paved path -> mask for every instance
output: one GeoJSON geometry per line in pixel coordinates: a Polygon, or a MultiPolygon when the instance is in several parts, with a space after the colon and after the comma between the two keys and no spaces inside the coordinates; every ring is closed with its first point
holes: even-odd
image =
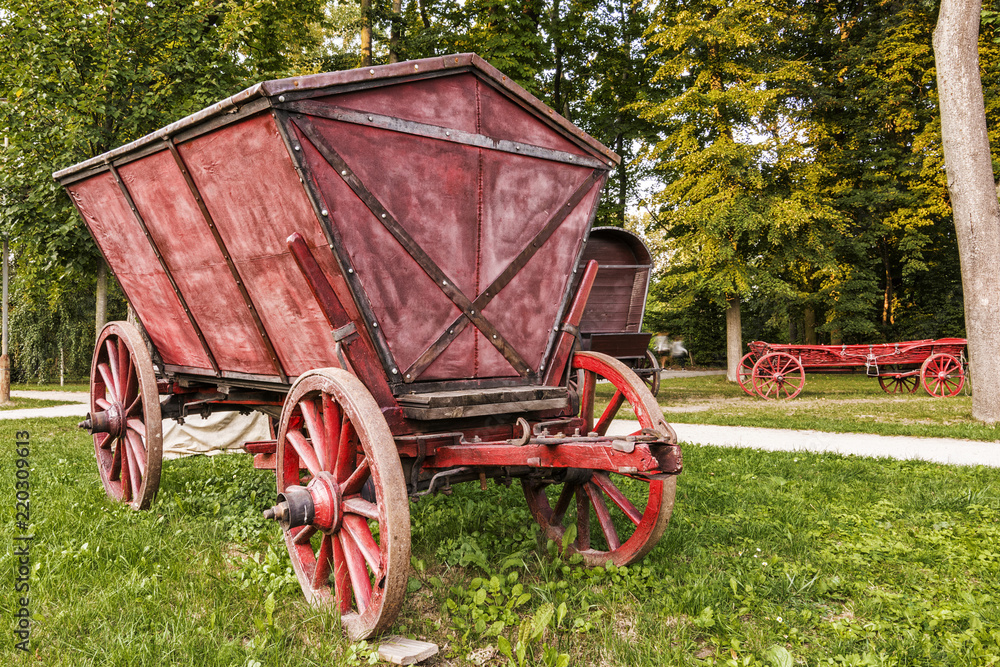
{"type": "Polygon", "coordinates": [[[31,408],[0,411],[0,420],[10,420],[47,417],[86,416],[89,410],[89,394],[85,392],[45,391],[34,391],[14,390],[10,392],[13,398],[19,398],[73,401],[71,404],[44,408],[31,408]]]}
{"type": "MultiPolygon", "coordinates": [[[[833,433],[808,430],[796,430],[673,423],[680,442],[710,445],[749,448],[771,451],[797,451],[828,452],[869,457],[885,457],[903,460],[915,459],[954,465],[981,465],[1000,468],[1000,442],[990,442],[942,438],[929,438],[847,433],[833,433]]],[[[638,421],[615,421],[609,432],[615,435],[631,433],[639,429],[638,421]]]]}
{"type": "MultiPolygon", "coordinates": [[[[926,438],[795,430],[687,424],[673,424],[680,441],[698,444],[750,448],[772,451],[800,451],[827,452],[872,457],[882,457],[923,460],[954,465],[982,465],[1000,468],[1000,443],[942,438],[926,438]]],[[[89,398],[86,392],[11,391],[17,397],[75,401],[74,404],[55,407],[0,411],[0,420],[44,417],[85,416],[89,408],[89,398]]],[[[639,429],[638,421],[617,421],[612,425],[611,434],[627,434],[639,429]]],[[[724,371],[663,371],[671,376],[724,373],[724,371]]]]}

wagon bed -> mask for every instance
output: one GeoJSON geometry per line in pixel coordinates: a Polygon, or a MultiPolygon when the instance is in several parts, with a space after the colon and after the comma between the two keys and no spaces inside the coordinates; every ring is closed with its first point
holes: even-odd
{"type": "Polygon", "coordinates": [[[459,483],[519,480],[530,511],[545,535],[592,565],[633,563],[651,550],[668,525],[681,458],[675,435],[644,383],[623,363],[599,352],[573,351],[580,323],[597,274],[597,261],[580,263],[603,185],[619,158],[473,54],[458,55],[261,83],[146,137],[57,173],[134,310],[138,324],[111,322],[98,337],[91,370],[91,412],[81,425],[92,433],[99,473],[109,496],[141,510],[151,503],[159,484],[162,454],[161,418],[253,409],[272,417],[273,439],[246,444],[258,467],[276,470],[277,502],[265,514],[280,522],[301,589],[312,603],[336,607],[351,638],[371,636],[390,628],[405,595],[409,557],[409,500],[459,483]],[[642,429],[624,439],[606,435],[619,410],[631,408],[642,429]],[[608,405],[597,409],[595,386],[606,379],[616,389],[608,405]]]}
{"type": "Polygon", "coordinates": [[[740,361],[739,383],[746,393],[767,398],[794,398],[804,386],[804,372],[833,372],[864,367],[868,376],[877,378],[883,390],[889,393],[913,393],[921,383],[930,395],[939,397],[957,395],[965,383],[965,358],[966,338],[943,338],[879,344],[817,345],[775,344],[758,341],[749,343],[750,352],[740,361]]]}

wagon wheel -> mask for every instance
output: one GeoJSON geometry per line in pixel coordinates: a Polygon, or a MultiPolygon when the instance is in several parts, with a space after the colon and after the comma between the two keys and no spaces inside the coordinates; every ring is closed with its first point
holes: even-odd
{"type": "Polygon", "coordinates": [[[756,393],[763,398],[769,400],[773,398],[782,399],[792,399],[801,392],[805,382],[803,365],[794,356],[783,352],[772,352],[761,357],[754,365],[751,373],[753,386],[756,393]]]}
{"type": "Polygon", "coordinates": [[[739,362],[737,378],[739,386],[747,395],[756,396],[752,383],[752,372],[754,364],[755,352],[750,352],[743,356],[739,362]]]}
{"type": "Polygon", "coordinates": [[[280,499],[310,497],[312,508],[302,521],[281,520],[285,541],[302,590],[310,604],[335,606],[351,640],[366,638],[387,630],[398,614],[406,591],[410,549],[410,514],[404,479],[393,436],[375,400],[356,377],[340,369],[313,370],[299,377],[290,390],[282,411],[277,442],[277,488],[280,499]],[[373,495],[361,491],[369,481],[373,495]]]}
{"type": "Polygon", "coordinates": [[[660,373],[661,369],[655,355],[650,351],[646,351],[645,356],[636,360],[634,368],[635,372],[644,382],[653,396],[657,396],[660,386],[660,373]]]}
{"type": "Polygon", "coordinates": [[[878,379],[880,386],[885,393],[894,394],[906,394],[915,392],[920,383],[920,379],[916,373],[905,373],[900,371],[898,367],[894,367],[889,372],[879,374],[878,379]]]}
{"type": "Polygon", "coordinates": [[[921,381],[925,390],[932,396],[936,397],[955,396],[961,391],[965,381],[965,373],[961,362],[955,357],[946,353],[938,353],[930,356],[922,364],[920,374],[921,381]]]}
{"type": "MultiPolygon", "coordinates": [[[[579,553],[590,567],[611,561],[620,567],[637,561],[652,549],[665,531],[673,508],[676,478],[672,476],[664,480],[646,480],[608,472],[585,469],[557,470],[544,479],[523,478],[522,485],[530,511],[541,527],[545,537],[559,543],[570,525],[576,526],[576,539],[566,546],[568,554],[579,553]]],[[[571,365],[581,377],[581,416],[585,419],[588,429],[604,435],[614,418],[627,402],[642,428],[656,430],[666,442],[676,442],[676,435],[664,419],[661,410],[644,384],[631,370],[614,358],[595,352],[576,352],[571,365]],[[595,390],[599,379],[607,379],[614,390],[608,406],[594,422],[595,390]]]]}
{"type": "Polygon", "coordinates": [[[113,499],[130,504],[134,509],[146,509],[159,488],[162,461],[162,435],[161,414],[155,374],[151,358],[139,330],[133,324],[118,321],[106,324],[98,337],[91,368],[90,412],[80,426],[92,433],[100,477],[107,493],[113,499]]]}

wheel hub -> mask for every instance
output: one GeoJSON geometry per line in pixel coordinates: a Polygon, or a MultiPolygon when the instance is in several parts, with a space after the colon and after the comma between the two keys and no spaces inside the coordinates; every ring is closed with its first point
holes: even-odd
{"type": "Polygon", "coordinates": [[[339,486],[333,476],[325,471],[314,477],[307,487],[295,485],[287,487],[284,492],[278,494],[276,506],[264,511],[264,518],[276,520],[290,528],[309,525],[329,535],[339,530],[343,519],[342,496],[339,486]]]}
{"type": "Polygon", "coordinates": [[[78,424],[79,427],[87,430],[90,434],[101,433],[108,433],[113,438],[118,438],[123,434],[125,421],[124,416],[124,407],[119,403],[115,402],[105,411],[94,413],[88,413],[87,419],[78,424]]]}

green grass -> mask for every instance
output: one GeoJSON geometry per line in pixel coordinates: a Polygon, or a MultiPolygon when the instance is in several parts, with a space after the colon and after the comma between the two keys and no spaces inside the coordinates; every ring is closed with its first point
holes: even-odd
{"type": "Polygon", "coordinates": [[[12,390],[49,391],[84,392],[90,392],[89,381],[81,381],[83,382],[69,383],[62,386],[55,384],[42,384],[20,383],[11,385],[12,390]]]}
{"type": "Polygon", "coordinates": [[[0,411],[50,407],[71,404],[71,401],[12,397],[10,402],[6,404],[0,405],[0,411]]]}
{"type": "MultiPolygon", "coordinates": [[[[1000,429],[973,420],[971,414],[971,396],[963,393],[955,397],[933,399],[920,388],[914,394],[890,395],[883,392],[875,379],[862,374],[836,375],[807,374],[803,391],[795,399],[767,401],[746,395],[735,383],[726,382],[724,375],[662,379],[658,400],[669,422],[796,429],[912,436],[958,438],[991,441],[1000,439],[1000,429]]],[[[598,391],[609,398],[612,391],[611,386],[599,385],[598,391]]]]}
{"type": "MultiPolygon", "coordinates": [[[[509,664],[497,651],[501,636],[511,644],[537,620],[541,635],[529,644],[524,665],[558,664],[559,654],[575,665],[1000,665],[1000,470],[822,455],[686,446],[673,519],[659,545],[638,566],[591,570],[560,560],[536,540],[536,531],[518,487],[459,485],[452,496],[428,497],[412,505],[413,559],[409,594],[394,631],[440,643],[443,653],[427,665],[509,664]]],[[[76,430],[73,418],[0,423],[0,505],[4,506],[0,571],[0,665],[364,665],[371,647],[343,640],[336,617],[308,607],[301,598],[277,526],[259,517],[274,495],[273,473],[253,470],[248,456],[203,457],[165,462],[162,489],[150,511],[138,513],[107,500],[99,482],[88,437],[76,430]],[[33,574],[30,606],[35,617],[30,656],[14,650],[12,628],[14,563],[13,474],[15,429],[31,432],[33,574]]]]}

